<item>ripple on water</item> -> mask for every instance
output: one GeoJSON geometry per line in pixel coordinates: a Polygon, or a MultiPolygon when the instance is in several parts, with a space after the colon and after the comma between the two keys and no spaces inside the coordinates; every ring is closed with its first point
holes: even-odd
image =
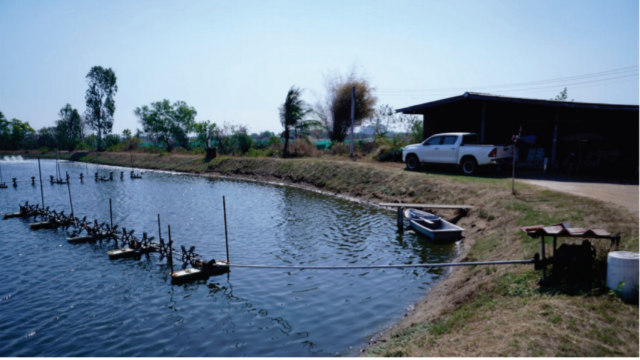
{"type": "MultiPolygon", "coordinates": [[[[29,231],[26,220],[13,219],[0,222],[0,269],[11,274],[0,286],[0,353],[9,356],[317,356],[349,355],[349,349],[364,346],[368,338],[399,317],[446,272],[442,269],[300,270],[235,268],[228,274],[191,284],[172,286],[169,282],[169,268],[155,259],[138,261],[130,259],[110,261],[105,253],[114,245],[105,243],[71,245],[65,242],[66,231],[29,231]]],[[[109,221],[109,197],[113,203],[113,222],[140,235],[145,231],[158,238],[157,213],[161,216],[163,238],[167,238],[166,226],[170,224],[175,244],[196,245],[196,252],[208,258],[226,258],[222,197],[226,195],[230,256],[234,263],[276,265],[368,265],[436,262],[451,259],[454,246],[435,246],[411,233],[397,234],[395,230],[395,214],[369,206],[294,188],[230,180],[212,179],[161,172],[146,172],[142,180],[120,179],[98,183],[90,179],[96,166],[61,161],[62,171],[70,174],[75,214],[102,221],[109,221]],[[76,180],[85,171],[85,183],[76,180]]],[[[40,203],[39,187],[22,185],[4,190],[0,199],[0,212],[16,212],[18,203],[40,203]]],[[[43,187],[46,205],[69,212],[67,187],[45,183],[43,187]]],[[[3,162],[3,174],[21,179],[37,175],[37,161],[26,160],[19,162],[3,162]]],[[[54,173],[54,161],[43,160],[43,179],[54,173]]],[[[110,171],[128,171],[120,167],[110,171]]]]}

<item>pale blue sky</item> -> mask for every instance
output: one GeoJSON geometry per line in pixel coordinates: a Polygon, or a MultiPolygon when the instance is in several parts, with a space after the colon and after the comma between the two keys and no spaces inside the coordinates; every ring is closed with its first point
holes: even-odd
{"type": "Polygon", "coordinates": [[[133,108],[164,99],[185,101],[198,110],[197,119],[248,125],[251,132],[281,131],[277,110],[292,84],[304,88],[304,99],[313,104],[323,93],[323,75],[337,70],[343,72],[355,65],[364,71],[377,89],[378,101],[399,108],[462,94],[465,90],[544,99],[552,98],[568,85],[569,97],[579,101],[638,105],[639,10],[637,1],[218,1],[0,1],[0,109],[7,117],[29,121],[35,129],[52,125],[60,108],[69,102],[83,114],[85,108],[86,74],[93,65],[113,68],[118,78],[114,132],[140,127],[133,113],[133,108]],[[598,73],[618,69],[627,69],[597,76],[508,88],[481,88],[490,85],[524,83],[598,73]]]}

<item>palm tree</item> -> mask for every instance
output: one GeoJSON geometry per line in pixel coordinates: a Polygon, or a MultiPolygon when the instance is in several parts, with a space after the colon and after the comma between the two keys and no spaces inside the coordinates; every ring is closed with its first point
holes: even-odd
{"type": "Polygon", "coordinates": [[[292,86],[289,90],[284,104],[281,105],[280,110],[280,117],[283,128],[284,143],[283,156],[286,157],[289,155],[288,150],[288,144],[291,130],[300,128],[304,123],[303,119],[312,111],[309,107],[301,98],[302,89],[292,86]]]}

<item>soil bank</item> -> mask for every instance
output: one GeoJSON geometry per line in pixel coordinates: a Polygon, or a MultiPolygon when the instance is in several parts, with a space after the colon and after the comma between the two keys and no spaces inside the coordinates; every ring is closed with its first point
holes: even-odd
{"type": "MultiPolygon", "coordinates": [[[[639,356],[638,305],[624,303],[604,286],[602,272],[609,244],[595,242],[600,260],[596,275],[583,284],[540,287],[537,282],[540,274],[529,265],[454,268],[450,275],[436,285],[402,320],[386,333],[375,337],[364,355],[383,356],[639,356]]],[[[532,185],[518,184],[516,197],[511,194],[510,180],[484,177],[465,177],[454,174],[430,174],[423,172],[409,172],[397,166],[359,161],[314,158],[292,159],[219,157],[209,160],[201,156],[133,153],[133,167],[189,172],[209,176],[224,176],[292,184],[371,202],[402,202],[471,205],[475,208],[457,223],[465,229],[459,261],[504,260],[531,259],[539,249],[539,240],[530,239],[518,230],[520,226],[542,224],[549,225],[569,220],[574,227],[599,228],[622,233],[621,250],[638,252],[638,217],[626,209],[599,201],[543,189],[532,185]]],[[[100,163],[125,166],[131,166],[130,153],[100,153],[100,163]]],[[[75,152],[62,157],[78,161],[95,161],[92,153],[75,152]]],[[[438,214],[446,218],[455,216],[455,212],[443,211],[438,214]]]]}

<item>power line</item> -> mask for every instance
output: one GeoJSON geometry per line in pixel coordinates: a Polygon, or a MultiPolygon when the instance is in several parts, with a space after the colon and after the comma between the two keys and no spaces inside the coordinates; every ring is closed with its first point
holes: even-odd
{"type": "MultiPolygon", "coordinates": [[[[585,81],[580,82],[566,83],[544,86],[535,87],[520,89],[516,89],[492,90],[498,92],[518,92],[535,90],[540,89],[544,89],[555,88],[561,86],[567,87],[569,86],[578,85],[577,88],[585,87],[579,85],[586,84],[599,83],[601,82],[619,79],[628,78],[634,77],[640,75],[637,73],[602,79],[585,81]]],[[[431,96],[449,96],[458,94],[459,93],[446,92],[448,93],[430,94],[419,94],[415,93],[407,94],[396,93],[392,94],[381,94],[387,97],[408,97],[431,96]]],[[[469,91],[469,88],[465,89],[469,91]]]]}
{"type": "Polygon", "coordinates": [[[621,76],[604,79],[587,81],[586,81],[574,83],[571,83],[563,85],[554,85],[541,87],[537,87],[525,89],[505,90],[506,91],[512,92],[525,91],[539,89],[555,88],[559,86],[566,86],[573,85],[586,84],[599,82],[616,79],[632,77],[633,76],[637,76],[640,74],[637,73],[621,76]]]}
{"type": "Polygon", "coordinates": [[[422,92],[439,91],[462,90],[467,90],[470,88],[474,88],[485,89],[501,87],[520,87],[530,85],[537,85],[547,83],[580,80],[586,78],[590,78],[623,74],[623,73],[634,72],[638,70],[638,66],[628,67],[600,72],[596,73],[586,74],[568,77],[544,80],[528,82],[507,84],[482,86],[464,87],[416,89],[380,89],[380,92],[422,92]]]}

